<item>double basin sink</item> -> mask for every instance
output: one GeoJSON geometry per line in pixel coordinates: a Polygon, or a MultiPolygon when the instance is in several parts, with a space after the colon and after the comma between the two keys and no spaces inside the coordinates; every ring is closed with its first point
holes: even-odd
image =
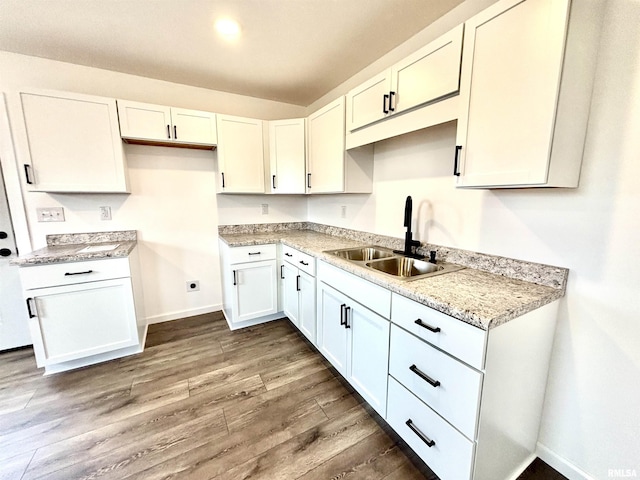
{"type": "Polygon", "coordinates": [[[427,261],[409,257],[396,253],[392,250],[375,246],[331,250],[324,252],[331,254],[360,265],[366,268],[378,271],[401,280],[414,280],[452,272],[465,268],[458,265],[440,262],[436,263],[432,263],[427,261]]]}

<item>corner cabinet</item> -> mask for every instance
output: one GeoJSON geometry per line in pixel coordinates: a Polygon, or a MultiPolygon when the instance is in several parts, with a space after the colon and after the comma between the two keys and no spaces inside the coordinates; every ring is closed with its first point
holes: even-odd
{"type": "Polygon", "coordinates": [[[467,21],[465,27],[456,154],[454,170],[458,187],[506,188],[523,187],[577,187],[578,183],[591,97],[602,8],[602,1],[586,2],[563,0],[502,0],[467,21]]]}
{"type": "Polygon", "coordinates": [[[218,143],[217,149],[218,171],[218,193],[265,193],[265,181],[263,127],[263,121],[254,119],[218,114],[217,119],[218,143]]]}
{"type": "Polygon", "coordinates": [[[211,149],[217,144],[216,116],[214,113],[163,106],[122,100],[117,100],[121,137],[129,143],[134,143],[154,145],[211,149]]]}
{"type": "Polygon", "coordinates": [[[35,91],[21,91],[20,97],[30,157],[29,161],[24,163],[23,175],[27,190],[41,192],[129,193],[125,156],[119,130],[116,103],[114,99],[63,92],[35,91]]]}
{"type": "Polygon", "coordinates": [[[278,313],[278,282],[276,272],[276,244],[269,244],[252,246],[230,247],[220,240],[221,269],[223,298],[223,313],[229,326],[232,330],[269,321],[281,317],[278,313]]]}
{"type": "Polygon", "coordinates": [[[22,283],[37,366],[44,367],[47,374],[68,370],[140,352],[143,348],[146,334],[146,322],[142,305],[143,301],[137,262],[137,254],[135,250],[127,258],[107,259],[20,267],[19,271],[22,283]]]}
{"type": "Polygon", "coordinates": [[[274,194],[305,194],[305,168],[306,164],[305,123],[305,118],[269,121],[269,158],[271,178],[270,192],[274,194]]]}
{"type": "Polygon", "coordinates": [[[347,108],[346,127],[348,131],[353,131],[372,123],[458,92],[462,46],[463,24],[435,40],[387,70],[352,90],[346,96],[347,108]]]}
{"type": "Polygon", "coordinates": [[[341,97],[310,115],[307,120],[308,135],[307,140],[307,178],[306,193],[312,194],[321,193],[371,193],[373,176],[373,145],[345,150],[345,98],[341,97]]]}

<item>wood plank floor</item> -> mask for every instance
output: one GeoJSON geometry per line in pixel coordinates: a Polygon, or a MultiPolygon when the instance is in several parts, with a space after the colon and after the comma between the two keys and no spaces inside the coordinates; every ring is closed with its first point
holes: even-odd
{"type": "MultiPolygon", "coordinates": [[[[31,348],[0,353],[0,479],[146,479],[333,479],[438,480],[389,429],[382,429],[371,410],[357,394],[353,394],[329,365],[285,319],[231,333],[219,312],[150,326],[146,349],[142,354],[48,377],[36,368],[31,348]]],[[[522,475],[521,480],[564,479],[539,460],[522,475]]]]}

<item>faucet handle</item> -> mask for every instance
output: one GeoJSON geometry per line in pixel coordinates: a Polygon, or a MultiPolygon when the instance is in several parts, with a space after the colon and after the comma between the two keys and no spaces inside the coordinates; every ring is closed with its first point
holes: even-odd
{"type": "Polygon", "coordinates": [[[428,253],[430,253],[430,257],[429,262],[435,264],[436,262],[436,253],[438,253],[434,250],[432,250],[428,253]]]}

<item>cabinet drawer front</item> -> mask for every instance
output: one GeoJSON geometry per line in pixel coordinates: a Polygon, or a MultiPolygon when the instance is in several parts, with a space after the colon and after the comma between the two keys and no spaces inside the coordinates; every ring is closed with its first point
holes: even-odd
{"type": "Polygon", "coordinates": [[[297,264],[299,260],[299,255],[302,253],[295,249],[286,245],[282,245],[283,260],[288,262],[297,267],[297,264]]]}
{"type": "Polygon", "coordinates": [[[22,285],[24,290],[46,287],[68,285],[130,276],[129,258],[117,258],[115,259],[106,259],[77,262],[71,262],[23,267],[19,269],[22,285]]]}
{"type": "Polygon", "coordinates": [[[404,386],[451,423],[470,439],[476,439],[477,417],[482,381],[482,374],[433,347],[395,325],[391,326],[390,356],[389,373],[404,386]]]}
{"type": "Polygon", "coordinates": [[[310,275],[315,276],[316,272],[316,268],[315,257],[302,252],[298,252],[298,256],[296,264],[297,268],[309,274],[310,275]]]}
{"type": "Polygon", "coordinates": [[[384,288],[323,262],[319,262],[318,271],[318,276],[320,280],[324,282],[382,316],[388,319],[390,314],[391,300],[391,292],[384,288]]]}
{"type": "Polygon", "coordinates": [[[486,339],[487,332],[423,305],[399,295],[393,293],[391,321],[394,323],[470,365],[480,370],[484,369],[484,362],[486,339]],[[431,330],[440,329],[437,333],[431,330]]]}
{"type": "Polygon", "coordinates": [[[249,262],[267,260],[276,259],[276,244],[264,244],[262,245],[235,247],[230,248],[229,252],[230,262],[232,264],[249,262]]]}
{"type": "Polygon", "coordinates": [[[469,480],[473,463],[474,443],[468,440],[400,384],[389,376],[388,408],[386,421],[428,465],[438,476],[442,480],[469,480]],[[422,439],[406,424],[410,419],[412,426],[426,438],[422,439]],[[425,442],[429,440],[435,442],[430,448],[425,442]]]}

